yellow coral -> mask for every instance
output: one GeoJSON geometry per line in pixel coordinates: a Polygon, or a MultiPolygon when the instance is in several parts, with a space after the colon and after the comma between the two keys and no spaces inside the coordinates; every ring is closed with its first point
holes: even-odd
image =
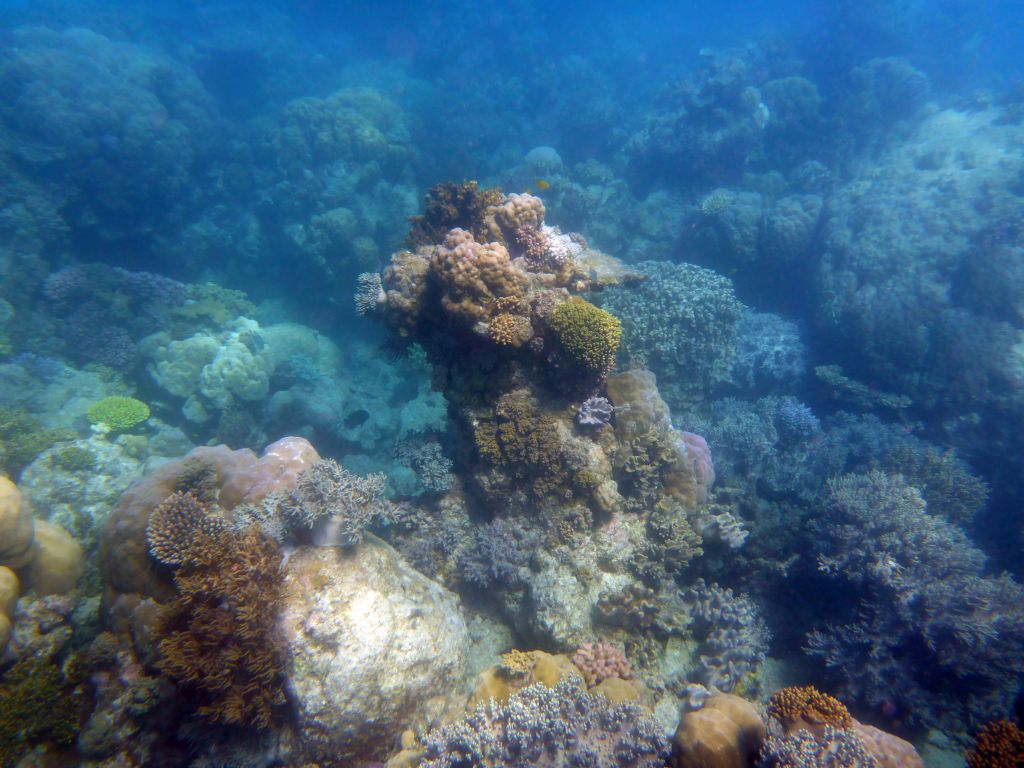
{"type": "Polygon", "coordinates": [[[550,325],[566,355],[574,364],[592,374],[604,377],[614,365],[616,354],[621,340],[622,326],[618,318],[582,299],[574,298],[558,306],[551,314],[550,325]]]}
{"type": "Polygon", "coordinates": [[[783,724],[787,732],[801,727],[816,726],[827,724],[840,729],[849,729],[853,724],[853,719],[845,705],[833,697],[820,691],[813,686],[796,687],[792,686],[775,691],[768,704],[768,714],[783,724]]]}
{"type": "Polygon", "coordinates": [[[1006,720],[988,722],[977,736],[973,748],[967,753],[966,760],[968,768],[1016,768],[1024,763],[1024,732],[1014,724],[1006,720]]]}
{"type": "Polygon", "coordinates": [[[528,318],[521,315],[509,313],[502,313],[491,319],[488,325],[488,334],[493,341],[500,345],[518,347],[530,339],[532,335],[532,327],[528,318]]]}

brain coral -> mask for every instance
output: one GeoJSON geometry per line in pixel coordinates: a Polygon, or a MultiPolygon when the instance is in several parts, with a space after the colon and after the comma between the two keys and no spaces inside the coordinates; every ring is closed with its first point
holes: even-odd
{"type": "Polygon", "coordinates": [[[507,249],[500,243],[477,243],[469,231],[454,228],[448,233],[443,244],[434,249],[431,262],[432,270],[442,289],[442,305],[445,311],[454,318],[470,325],[486,319],[490,303],[500,297],[523,297],[528,287],[528,277],[521,269],[511,263],[507,249]]]}

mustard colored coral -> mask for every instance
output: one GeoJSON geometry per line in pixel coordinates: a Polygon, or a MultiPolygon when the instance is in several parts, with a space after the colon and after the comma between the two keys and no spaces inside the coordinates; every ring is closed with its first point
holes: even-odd
{"type": "Polygon", "coordinates": [[[1006,719],[988,722],[976,737],[973,747],[966,755],[967,768],[1018,768],[1024,764],[1024,731],[1006,719]]]}
{"type": "Polygon", "coordinates": [[[820,691],[813,686],[796,687],[782,688],[773,694],[768,705],[768,714],[782,723],[787,731],[801,727],[822,725],[827,724],[840,729],[847,729],[853,726],[853,720],[845,705],[833,697],[820,691]]]}
{"type": "Polygon", "coordinates": [[[622,333],[622,326],[618,318],[582,299],[575,297],[560,305],[551,313],[550,326],[567,357],[577,366],[594,375],[604,376],[613,368],[622,333]]]}

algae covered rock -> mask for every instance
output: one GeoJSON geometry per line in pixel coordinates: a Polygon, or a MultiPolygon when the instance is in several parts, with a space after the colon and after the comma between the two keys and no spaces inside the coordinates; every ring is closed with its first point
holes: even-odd
{"type": "Polygon", "coordinates": [[[469,634],[456,597],[408,566],[392,548],[371,536],[354,549],[301,547],[291,555],[284,570],[285,594],[279,625],[287,644],[286,687],[304,750],[310,759],[349,762],[385,759],[395,736],[411,726],[431,726],[447,710],[462,704],[469,634]]]}

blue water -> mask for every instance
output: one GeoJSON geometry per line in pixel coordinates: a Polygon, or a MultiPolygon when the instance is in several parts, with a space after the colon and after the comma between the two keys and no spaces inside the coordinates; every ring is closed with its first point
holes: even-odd
{"type": "Polygon", "coordinates": [[[1009,0],[572,3],[106,2],[0,2],[0,765],[666,765],[693,765],[677,723],[720,692],[768,706],[768,736],[745,765],[827,765],[823,751],[866,750],[864,731],[810,729],[799,764],[777,690],[812,684],[934,765],[999,765],[987,750],[998,743],[1024,761],[1024,473],[1024,62],[1019,4],[1009,0]],[[553,665],[593,693],[608,676],[640,705],[619,716],[643,724],[626,737],[599,714],[610,703],[554,688],[553,665]],[[500,728],[508,695],[532,711],[520,753],[500,728]],[[601,750],[616,738],[636,752],[633,762],[601,750]],[[491,722],[472,708],[497,695],[491,722]]]}

